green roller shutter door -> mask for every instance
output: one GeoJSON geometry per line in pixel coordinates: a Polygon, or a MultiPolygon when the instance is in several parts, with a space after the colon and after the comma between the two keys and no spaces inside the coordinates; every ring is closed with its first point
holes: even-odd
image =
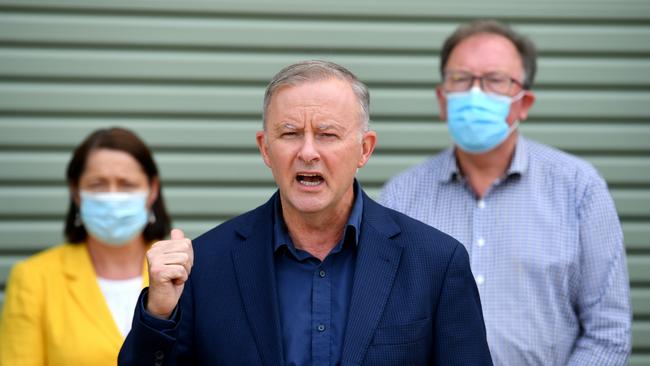
{"type": "Polygon", "coordinates": [[[60,1],[0,0],[0,289],[4,289],[9,269],[18,260],[62,241],[62,224],[67,197],[63,173],[73,147],[94,128],[119,125],[136,130],[153,148],[162,173],[166,198],[175,223],[193,236],[266,200],[275,186],[257,151],[253,134],[260,128],[262,94],[267,81],[283,66],[301,59],[324,58],[346,65],[371,87],[373,128],[379,132],[379,145],[370,163],[359,175],[367,190],[375,196],[386,179],[450,144],[444,124],[438,121],[434,87],[438,80],[438,56],[442,40],[460,23],[479,17],[492,17],[508,22],[536,41],[540,55],[536,90],[539,100],[521,130],[530,137],[584,157],[598,168],[609,184],[623,223],[629,264],[634,312],[632,365],[650,365],[650,107],[650,2],[639,0],[605,1],[450,1],[245,1],[60,1]]]}

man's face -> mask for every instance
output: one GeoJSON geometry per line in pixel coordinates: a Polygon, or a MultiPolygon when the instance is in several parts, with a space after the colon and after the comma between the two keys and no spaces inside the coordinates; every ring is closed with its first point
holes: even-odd
{"type": "MultiPolygon", "coordinates": [[[[445,71],[459,71],[471,73],[476,76],[480,76],[492,73],[500,73],[505,74],[523,84],[524,72],[521,58],[515,46],[506,38],[500,35],[484,33],[471,36],[459,43],[452,51],[445,67],[445,71]]],[[[517,120],[522,121],[527,118],[528,112],[534,101],[534,94],[530,91],[524,91],[523,97],[511,104],[510,110],[507,121],[510,126],[517,120]]],[[[446,96],[444,91],[440,85],[436,90],[440,109],[440,113],[443,120],[447,120],[446,96]]]]}
{"type": "Polygon", "coordinates": [[[336,214],[343,212],[351,207],[353,196],[353,180],[357,169],[364,166],[372,154],[376,141],[376,136],[373,131],[363,133],[360,121],[360,105],[348,82],[333,78],[328,80],[306,82],[293,86],[284,86],[277,90],[273,96],[267,110],[266,131],[257,132],[257,143],[266,165],[270,167],[280,191],[284,211],[297,214],[323,213],[336,214]]]}

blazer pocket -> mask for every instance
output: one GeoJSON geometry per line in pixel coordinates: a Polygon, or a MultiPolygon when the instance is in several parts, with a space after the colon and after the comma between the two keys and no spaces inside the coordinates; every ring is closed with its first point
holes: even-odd
{"type": "Polygon", "coordinates": [[[373,345],[380,345],[403,344],[412,343],[426,337],[431,334],[431,319],[427,318],[404,324],[381,327],[376,329],[372,342],[373,345]]]}

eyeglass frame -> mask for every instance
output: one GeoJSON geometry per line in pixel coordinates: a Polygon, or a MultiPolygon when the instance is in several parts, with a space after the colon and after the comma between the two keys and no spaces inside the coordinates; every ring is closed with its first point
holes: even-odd
{"type": "Polygon", "coordinates": [[[511,77],[505,73],[499,72],[491,72],[478,76],[469,72],[450,70],[448,70],[443,73],[442,84],[442,88],[446,93],[455,92],[463,92],[471,90],[471,89],[474,84],[475,80],[479,79],[479,85],[481,90],[487,93],[506,96],[516,95],[526,90],[523,83],[516,79],[511,77]],[[485,77],[494,76],[496,75],[503,76],[510,82],[507,93],[502,93],[486,89],[484,83],[485,77]],[[447,79],[450,73],[460,74],[471,78],[467,88],[462,90],[448,90],[446,87],[447,79]],[[520,88],[514,94],[512,91],[513,84],[520,88]]]}

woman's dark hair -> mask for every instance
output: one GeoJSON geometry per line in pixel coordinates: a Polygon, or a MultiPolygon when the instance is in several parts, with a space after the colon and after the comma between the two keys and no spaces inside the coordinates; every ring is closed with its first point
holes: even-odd
{"type": "Polygon", "coordinates": [[[126,152],[138,162],[147,176],[150,184],[157,177],[159,182],[157,196],[151,207],[152,212],[155,216],[155,222],[147,224],[143,232],[144,238],[146,242],[163,239],[169,233],[171,225],[169,216],[165,207],[158,170],[150,150],[136,134],[129,130],[117,127],[105,129],[100,129],[93,132],[76,148],[68,165],[66,175],[68,184],[71,189],[70,194],[70,203],[65,224],[64,233],[69,243],[80,243],[86,241],[87,233],[83,225],[79,225],[79,208],[73,197],[74,191],[78,188],[80,178],[85,169],[86,162],[90,154],[99,149],[106,149],[126,152]]]}

